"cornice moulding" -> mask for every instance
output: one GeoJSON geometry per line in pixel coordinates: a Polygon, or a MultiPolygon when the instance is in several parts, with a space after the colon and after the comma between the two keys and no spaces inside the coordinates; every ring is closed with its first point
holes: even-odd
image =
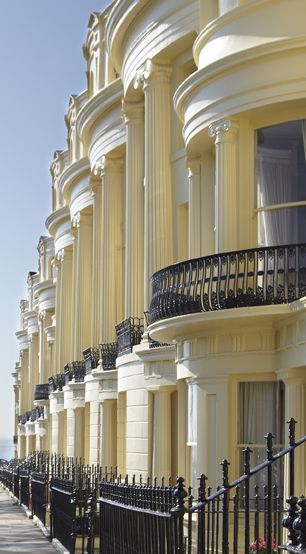
{"type": "Polygon", "coordinates": [[[124,35],[130,23],[146,4],[150,3],[151,0],[117,0],[109,13],[106,25],[105,34],[105,38],[107,49],[113,60],[116,70],[120,73],[122,65],[121,52],[121,47],[124,35]]]}
{"type": "Polygon", "coordinates": [[[230,23],[239,19],[249,13],[256,11],[260,11],[261,8],[266,5],[270,5],[279,3],[279,0],[253,0],[248,2],[230,10],[219,17],[211,21],[199,34],[193,46],[193,54],[195,62],[198,66],[199,60],[199,56],[204,44],[205,44],[210,37],[230,23]]]}
{"type": "Polygon", "coordinates": [[[55,238],[56,234],[56,230],[59,225],[65,223],[66,220],[70,221],[70,211],[68,207],[64,206],[63,208],[59,208],[59,209],[51,213],[46,220],[46,227],[48,230],[53,239],[55,238]]]}
{"type": "Polygon", "coordinates": [[[113,105],[119,102],[121,107],[121,99],[123,95],[123,88],[121,79],[119,78],[108,85],[86,103],[80,111],[77,117],[76,124],[77,133],[84,144],[87,142],[88,134],[91,127],[97,119],[101,117],[105,111],[109,110],[113,105]]]}
{"type": "MultiPolygon", "coordinates": [[[[174,95],[173,99],[174,107],[179,117],[186,127],[188,123],[185,119],[185,110],[187,105],[191,103],[193,98],[199,89],[205,89],[209,84],[214,82],[221,76],[233,74],[235,70],[242,66],[249,67],[253,63],[258,63],[262,60],[264,61],[270,58],[274,58],[278,54],[280,57],[291,52],[306,51],[306,36],[300,36],[298,37],[288,38],[277,40],[247,49],[227,56],[207,66],[200,69],[191,75],[179,86],[174,95]]],[[[224,94],[221,99],[212,100],[209,106],[217,104],[220,100],[224,100],[224,94]]],[[[208,127],[211,121],[207,121],[204,127],[208,127]]],[[[237,112],[244,110],[240,103],[240,108],[237,112]]],[[[250,84],[248,90],[252,89],[250,84]]]]}
{"type": "Polygon", "coordinates": [[[74,182],[84,176],[84,174],[90,172],[89,158],[85,157],[79,160],[78,160],[66,168],[59,178],[59,187],[68,204],[69,200],[70,188],[74,182]]]}
{"type": "MultiPolygon", "coordinates": [[[[187,39],[193,32],[195,36],[198,30],[199,12],[198,3],[193,0],[186,0],[174,10],[165,3],[167,7],[157,20],[152,15],[152,22],[144,28],[141,33],[131,33],[130,43],[124,54],[124,58],[122,64],[122,77],[125,95],[132,85],[138,70],[148,60],[155,60],[166,56],[165,61],[167,61],[167,49],[171,48],[174,44],[183,39],[187,39]]],[[[172,54],[168,61],[177,54],[172,54]]]]}

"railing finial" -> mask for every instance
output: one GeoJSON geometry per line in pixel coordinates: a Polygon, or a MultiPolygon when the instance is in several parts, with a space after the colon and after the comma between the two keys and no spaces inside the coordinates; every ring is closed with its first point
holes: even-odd
{"type": "Polygon", "coordinates": [[[267,460],[269,460],[269,461],[273,459],[273,441],[274,435],[271,433],[267,433],[264,438],[266,439],[267,447],[267,460]]]}
{"type": "Polygon", "coordinates": [[[223,482],[223,487],[227,488],[229,485],[229,478],[228,480],[229,474],[229,470],[230,462],[226,459],[225,459],[219,464],[222,466],[223,482]]]}
{"type": "Polygon", "coordinates": [[[292,417],[287,423],[289,426],[289,444],[290,446],[294,446],[295,444],[295,432],[297,421],[292,417]]]}

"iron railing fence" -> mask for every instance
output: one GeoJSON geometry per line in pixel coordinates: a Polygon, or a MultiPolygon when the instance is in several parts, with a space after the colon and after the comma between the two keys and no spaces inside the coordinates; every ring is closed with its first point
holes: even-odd
{"type": "Polygon", "coordinates": [[[31,497],[32,515],[37,517],[38,520],[42,522],[45,527],[46,523],[46,512],[48,504],[49,478],[48,473],[32,472],[31,475],[31,497]]]}
{"type": "MultiPolygon", "coordinates": [[[[206,475],[201,475],[197,489],[185,488],[183,478],[179,477],[174,487],[171,481],[162,480],[159,486],[156,480],[136,483],[135,477],[130,480],[117,474],[117,470],[104,470],[99,466],[88,466],[81,460],[43,453],[34,453],[25,460],[14,461],[5,468],[0,468],[0,478],[19,499],[18,487],[23,473],[32,475],[32,497],[28,502],[34,509],[33,482],[38,480],[35,472],[47,474],[51,488],[50,526],[53,534],[70,552],[74,553],[77,536],[83,553],[96,554],[95,536],[99,536],[98,546],[100,554],[211,554],[265,553],[272,554],[276,549],[306,554],[306,499],[298,496],[295,486],[295,450],[306,442],[306,436],[296,442],[295,435],[295,422],[292,418],[289,423],[289,446],[280,451],[275,450],[271,433],[266,434],[266,459],[256,467],[251,466],[251,449],[247,446],[243,452],[243,474],[231,483],[229,479],[229,461],[222,460],[222,484],[214,492],[208,485],[206,475]],[[285,484],[287,499],[283,498],[282,471],[274,471],[276,466],[285,467],[288,478],[285,484]],[[284,528],[288,533],[285,539],[284,528]]],[[[37,510],[43,509],[42,504],[37,510]]]]}
{"type": "Polygon", "coordinates": [[[218,254],[185,261],[169,266],[158,271],[151,277],[152,295],[149,312],[149,323],[177,316],[198,312],[203,312],[240,307],[290,303],[306,295],[306,244],[272,247],[265,247],[218,254]]]}
{"type": "Polygon", "coordinates": [[[273,449],[273,437],[271,433],[266,435],[267,459],[252,469],[250,462],[252,450],[248,447],[244,449],[244,474],[238,479],[229,483],[229,461],[222,460],[222,484],[214,493],[207,485],[207,479],[205,475],[200,476],[198,489],[194,495],[191,487],[186,491],[183,477],[178,478],[176,488],[152,485],[118,480],[112,483],[102,483],[100,491],[100,554],[118,553],[149,554],[213,554],[264,553],[273,554],[280,546],[283,551],[293,545],[297,552],[306,552],[306,500],[295,497],[295,474],[294,461],[295,449],[306,442],[306,436],[295,442],[295,422],[292,418],[289,423],[289,447],[275,453],[273,449]],[[274,466],[287,463],[289,475],[287,503],[290,509],[285,508],[280,475],[281,471],[274,471],[274,466]],[[289,545],[282,545],[283,537],[283,527],[289,530],[289,545]]]}
{"type": "Polygon", "coordinates": [[[31,504],[30,483],[30,479],[31,475],[29,470],[28,468],[24,468],[19,470],[20,482],[20,494],[19,499],[21,504],[30,509],[31,504]]]}
{"type": "Polygon", "coordinates": [[[112,342],[110,343],[104,343],[99,345],[100,350],[100,354],[101,360],[103,371],[116,369],[116,360],[118,356],[118,343],[116,342],[112,342]]]}
{"type": "Polygon", "coordinates": [[[132,352],[134,345],[140,344],[143,333],[144,328],[143,323],[143,319],[136,317],[129,317],[115,326],[118,344],[118,356],[120,356],[132,352]]]}
{"type": "Polygon", "coordinates": [[[86,374],[90,374],[92,370],[97,368],[98,367],[100,355],[99,354],[99,349],[94,347],[89,347],[83,351],[84,360],[85,364],[85,372],[86,374]]]}

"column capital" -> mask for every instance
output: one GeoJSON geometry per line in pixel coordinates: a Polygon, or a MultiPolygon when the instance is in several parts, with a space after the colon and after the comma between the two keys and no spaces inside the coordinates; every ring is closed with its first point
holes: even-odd
{"type": "Polygon", "coordinates": [[[71,219],[71,223],[73,228],[76,229],[80,227],[80,218],[81,220],[80,212],[77,212],[71,219]]]}
{"type": "Polygon", "coordinates": [[[144,119],[144,102],[137,102],[127,101],[123,99],[122,100],[122,118],[125,124],[129,124],[130,122],[139,121],[143,121],[144,119]]]}
{"type": "Polygon", "coordinates": [[[171,74],[172,70],[169,64],[164,62],[156,62],[151,59],[149,59],[136,70],[136,74],[134,80],[134,88],[137,89],[143,88],[143,91],[150,86],[155,85],[165,85],[169,84],[171,74]]]}
{"type": "Polygon", "coordinates": [[[208,134],[210,138],[215,138],[215,144],[222,142],[226,142],[232,140],[233,132],[235,135],[238,129],[234,122],[227,118],[224,118],[210,124],[208,128],[208,134]]]}

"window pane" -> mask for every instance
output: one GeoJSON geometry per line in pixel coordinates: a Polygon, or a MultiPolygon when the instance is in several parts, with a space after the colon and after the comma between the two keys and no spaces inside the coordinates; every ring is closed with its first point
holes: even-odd
{"type": "Polygon", "coordinates": [[[292,244],[306,243],[306,206],[300,206],[302,207],[287,208],[276,210],[266,211],[258,213],[258,241],[259,245],[268,246],[274,246],[292,244]]]}
{"type": "Polygon", "coordinates": [[[257,167],[258,189],[258,207],[262,207],[290,202],[306,200],[306,120],[292,121],[269,127],[257,130],[257,167]]]}

